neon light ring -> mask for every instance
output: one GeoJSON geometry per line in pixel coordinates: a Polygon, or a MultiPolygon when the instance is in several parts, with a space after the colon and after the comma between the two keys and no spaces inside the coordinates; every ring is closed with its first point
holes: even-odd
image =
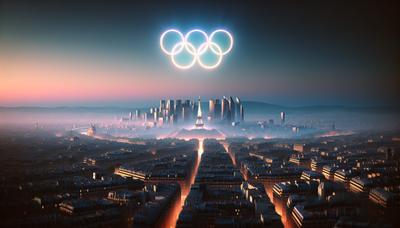
{"type": "Polygon", "coordinates": [[[196,29],[191,30],[184,35],[178,30],[174,29],[169,29],[162,33],[160,40],[160,46],[162,51],[171,58],[171,62],[179,69],[189,69],[194,66],[197,62],[202,68],[207,69],[215,69],[221,64],[223,56],[229,53],[233,46],[233,36],[226,30],[222,29],[218,29],[212,32],[210,36],[206,35],[208,34],[202,30],[196,29]],[[164,45],[165,36],[170,33],[176,33],[179,37],[180,41],[174,44],[171,50],[167,50],[164,45]],[[219,33],[224,33],[229,39],[229,45],[227,50],[222,50],[219,44],[214,41],[214,36],[219,33]],[[192,60],[188,64],[184,65],[180,64],[176,61],[176,56],[185,50],[192,56],[192,60]],[[200,57],[209,50],[218,57],[216,63],[209,65],[205,64],[200,57]],[[194,33],[199,33],[205,38],[205,42],[201,43],[200,45],[196,46],[189,41],[190,36],[194,33]]]}

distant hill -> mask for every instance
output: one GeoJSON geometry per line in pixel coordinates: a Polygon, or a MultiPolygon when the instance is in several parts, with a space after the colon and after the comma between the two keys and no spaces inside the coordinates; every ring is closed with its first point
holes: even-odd
{"type": "MultiPolygon", "coordinates": [[[[333,111],[348,112],[389,112],[396,113],[400,112],[400,107],[386,106],[362,106],[358,107],[354,106],[326,106],[322,105],[306,106],[286,106],[278,105],[257,101],[242,101],[246,114],[257,114],[261,113],[274,114],[278,113],[282,111],[290,113],[299,112],[309,113],[316,112],[329,112],[333,111]]],[[[122,107],[102,106],[96,107],[76,106],[40,107],[32,106],[10,107],[0,107],[0,111],[10,111],[33,112],[88,112],[111,113],[125,113],[134,112],[137,108],[143,112],[151,107],[122,107]]],[[[202,102],[202,106],[203,112],[208,112],[208,102],[202,102]]]]}
{"type": "Polygon", "coordinates": [[[263,102],[249,101],[242,101],[243,105],[247,113],[275,113],[283,111],[288,113],[301,112],[305,113],[320,112],[380,112],[393,112],[395,113],[400,112],[400,107],[386,106],[349,106],[331,105],[323,106],[325,105],[302,106],[296,106],[298,107],[290,106],[284,106],[271,104],[263,102]]]}

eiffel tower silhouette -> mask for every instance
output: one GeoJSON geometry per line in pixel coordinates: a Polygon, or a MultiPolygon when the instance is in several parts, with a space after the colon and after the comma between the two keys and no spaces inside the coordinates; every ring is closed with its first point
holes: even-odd
{"type": "Polygon", "coordinates": [[[196,128],[202,128],[204,127],[204,123],[202,117],[201,104],[201,100],[199,96],[198,103],[198,110],[196,122],[195,124],[196,128]]]}

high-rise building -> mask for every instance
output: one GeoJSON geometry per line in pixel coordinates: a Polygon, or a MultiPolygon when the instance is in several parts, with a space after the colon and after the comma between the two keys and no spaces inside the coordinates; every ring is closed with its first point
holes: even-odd
{"type": "Polygon", "coordinates": [[[159,117],[159,110],[156,108],[154,108],[153,113],[153,118],[154,122],[157,122],[159,117]]]}
{"type": "Polygon", "coordinates": [[[215,112],[215,101],[212,99],[210,99],[209,102],[209,117],[212,119],[210,120],[214,120],[215,112]]]}
{"type": "Polygon", "coordinates": [[[240,121],[243,122],[244,122],[244,109],[243,105],[240,105],[240,121]]]}
{"type": "Polygon", "coordinates": [[[194,118],[198,117],[196,115],[198,111],[198,104],[195,103],[197,102],[192,101],[191,104],[191,110],[193,117],[194,118]]]}
{"type": "Polygon", "coordinates": [[[171,114],[173,115],[170,115],[169,119],[169,123],[172,124],[176,124],[177,123],[177,119],[175,114],[171,114]]]}
{"type": "Polygon", "coordinates": [[[175,120],[176,122],[180,121],[180,120],[182,116],[182,100],[178,99],[179,100],[176,100],[175,104],[175,108],[174,112],[175,116],[175,120]]]}
{"type": "Polygon", "coordinates": [[[138,108],[135,112],[135,119],[138,120],[140,119],[140,116],[141,114],[139,109],[138,108]]]}
{"type": "Polygon", "coordinates": [[[241,121],[241,102],[239,98],[237,96],[236,98],[235,113],[235,120],[232,121],[239,122],[241,121]]]}
{"type": "Polygon", "coordinates": [[[226,97],[224,96],[221,102],[221,120],[224,121],[228,121],[229,104],[229,103],[226,97]]]}
{"type": "Polygon", "coordinates": [[[234,101],[232,97],[230,97],[229,100],[229,104],[230,118],[228,119],[230,123],[231,122],[235,122],[235,113],[236,115],[235,106],[236,106],[234,101]]]}
{"type": "Polygon", "coordinates": [[[129,119],[132,120],[133,119],[133,115],[131,111],[129,114],[129,119]]]}
{"type": "Polygon", "coordinates": [[[159,106],[160,112],[163,112],[166,108],[166,101],[164,100],[160,100],[160,108],[159,106]]]}
{"type": "Polygon", "coordinates": [[[214,120],[218,120],[217,121],[221,119],[221,104],[219,99],[217,99],[215,100],[214,109],[214,120]]]}
{"type": "Polygon", "coordinates": [[[284,125],[285,123],[286,116],[285,112],[281,112],[280,115],[281,125],[284,125]]]}
{"type": "Polygon", "coordinates": [[[190,107],[191,106],[191,102],[188,98],[186,101],[185,99],[184,106],[186,107],[190,107]]]}
{"type": "Polygon", "coordinates": [[[182,109],[182,119],[184,122],[188,122],[191,119],[192,115],[191,109],[190,106],[186,106],[186,104],[182,109]]]}
{"type": "Polygon", "coordinates": [[[174,109],[175,107],[174,100],[168,99],[170,100],[167,100],[166,108],[168,111],[169,115],[175,114],[174,113],[174,109]]]}

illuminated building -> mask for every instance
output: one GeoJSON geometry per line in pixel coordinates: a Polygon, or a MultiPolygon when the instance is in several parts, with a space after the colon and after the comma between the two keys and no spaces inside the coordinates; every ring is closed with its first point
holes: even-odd
{"type": "Polygon", "coordinates": [[[224,96],[221,102],[221,120],[226,121],[228,120],[229,104],[229,103],[226,97],[224,96]]]}
{"type": "Polygon", "coordinates": [[[232,97],[230,97],[229,100],[229,108],[230,118],[228,119],[230,123],[233,122],[235,122],[235,114],[236,114],[235,110],[235,106],[236,106],[234,101],[232,97]]]}
{"type": "Polygon", "coordinates": [[[293,150],[297,151],[298,152],[303,152],[304,150],[304,144],[298,143],[297,143],[293,145],[293,150]]]}
{"type": "Polygon", "coordinates": [[[368,193],[372,185],[372,181],[368,180],[370,179],[355,177],[350,180],[350,191],[357,193],[369,194],[368,193]]]}
{"type": "Polygon", "coordinates": [[[311,165],[310,166],[312,171],[316,171],[321,172],[323,171],[323,167],[326,165],[330,164],[330,162],[328,161],[316,159],[312,159],[311,161],[311,165]]]}
{"type": "Polygon", "coordinates": [[[138,120],[140,119],[140,114],[141,116],[140,110],[137,109],[135,112],[135,119],[138,120]]]}
{"type": "Polygon", "coordinates": [[[344,183],[348,184],[350,180],[354,175],[351,171],[352,170],[348,170],[340,169],[338,171],[337,169],[334,175],[334,181],[344,182],[344,183]]]}
{"type": "Polygon", "coordinates": [[[241,121],[241,102],[239,98],[237,97],[236,96],[235,111],[235,120],[232,121],[239,122],[241,121]]]}
{"type": "Polygon", "coordinates": [[[209,115],[213,121],[215,114],[215,101],[212,99],[210,99],[209,102],[209,115]]]}
{"type": "Polygon", "coordinates": [[[240,121],[243,122],[244,122],[244,108],[241,104],[240,106],[240,121]]]}
{"type": "Polygon", "coordinates": [[[91,124],[90,128],[87,130],[87,134],[88,136],[92,136],[96,135],[96,129],[95,125],[91,124]]]}
{"type": "Polygon", "coordinates": [[[302,176],[301,174],[301,179],[308,181],[317,180],[323,180],[324,178],[325,177],[321,174],[317,172],[311,171],[303,171],[302,176]]]}
{"type": "Polygon", "coordinates": [[[372,188],[369,194],[369,199],[373,202],[385,208],[399,206],[399,196],[391,192],[389,192],[382,188],[374,188],[373,190],[372,188]]]}
{"type": "Polygon", "coordinates": [[[156,108],[155,107],[153,114],[154,123],[155,121],[156,123],[159,117],[158,114],[159,116],[159,110],[156,108]]]}
{"type": "Polygon", "coordinates": [[[281,125],[284,125],[286,120],[286,116],[285,112],[281,112],[280,115],[281,125]]]}
{"type": "Polygon", "coordinates": [[[166,110],[167,110],[169,115],[175,114],[174,113],[174,106],[175,108],[174,102],[175,104],[174,100],[170,100],[170,98],[167,102],[166,106],[166,110]]]}
{"type": "Polygon", "coordinates": [[[190,108],[189,106],[184,106],[182,109],[182,120],[185,122],[187,122],[190,118],[191,115],[190,108]]]}
{"type": "Polygon", "coordinates": [[[221,118],[221,106],[220,99],[215,99],[214,110],[214,119],[216,120],[220,120],[221,118]]]}
{"type": "Polygon", "coordinates": [[[322,172],[326,179],[330,179],[333,180],[335,173],[338,168],[338,167],[331,166],[327,165],[326,165],[324,166],[323,167],[322,172]]]}
{"type": "Polygon", "coordinates": [[[128,177],[141,180],[144,180],[148,179],[148,176],[142,171],[132,169],[128,167],[121,166],[116,168],[114,173],[117,175],[124,177],[128,177]]]}
{"type": "Polygon", "coordinates": [[[175,104],[175,108],[174,112],[176,121],[177,123],[182,117],[182,100],[178,99],[179,100],[176,100],[175,104]]]}
{"type": "Polygon", "coordinates": [[[160,108],[159,106],[160,112],[163,112],[166,108],[166,101],[164,100],[160,100],[160,108]]]}

